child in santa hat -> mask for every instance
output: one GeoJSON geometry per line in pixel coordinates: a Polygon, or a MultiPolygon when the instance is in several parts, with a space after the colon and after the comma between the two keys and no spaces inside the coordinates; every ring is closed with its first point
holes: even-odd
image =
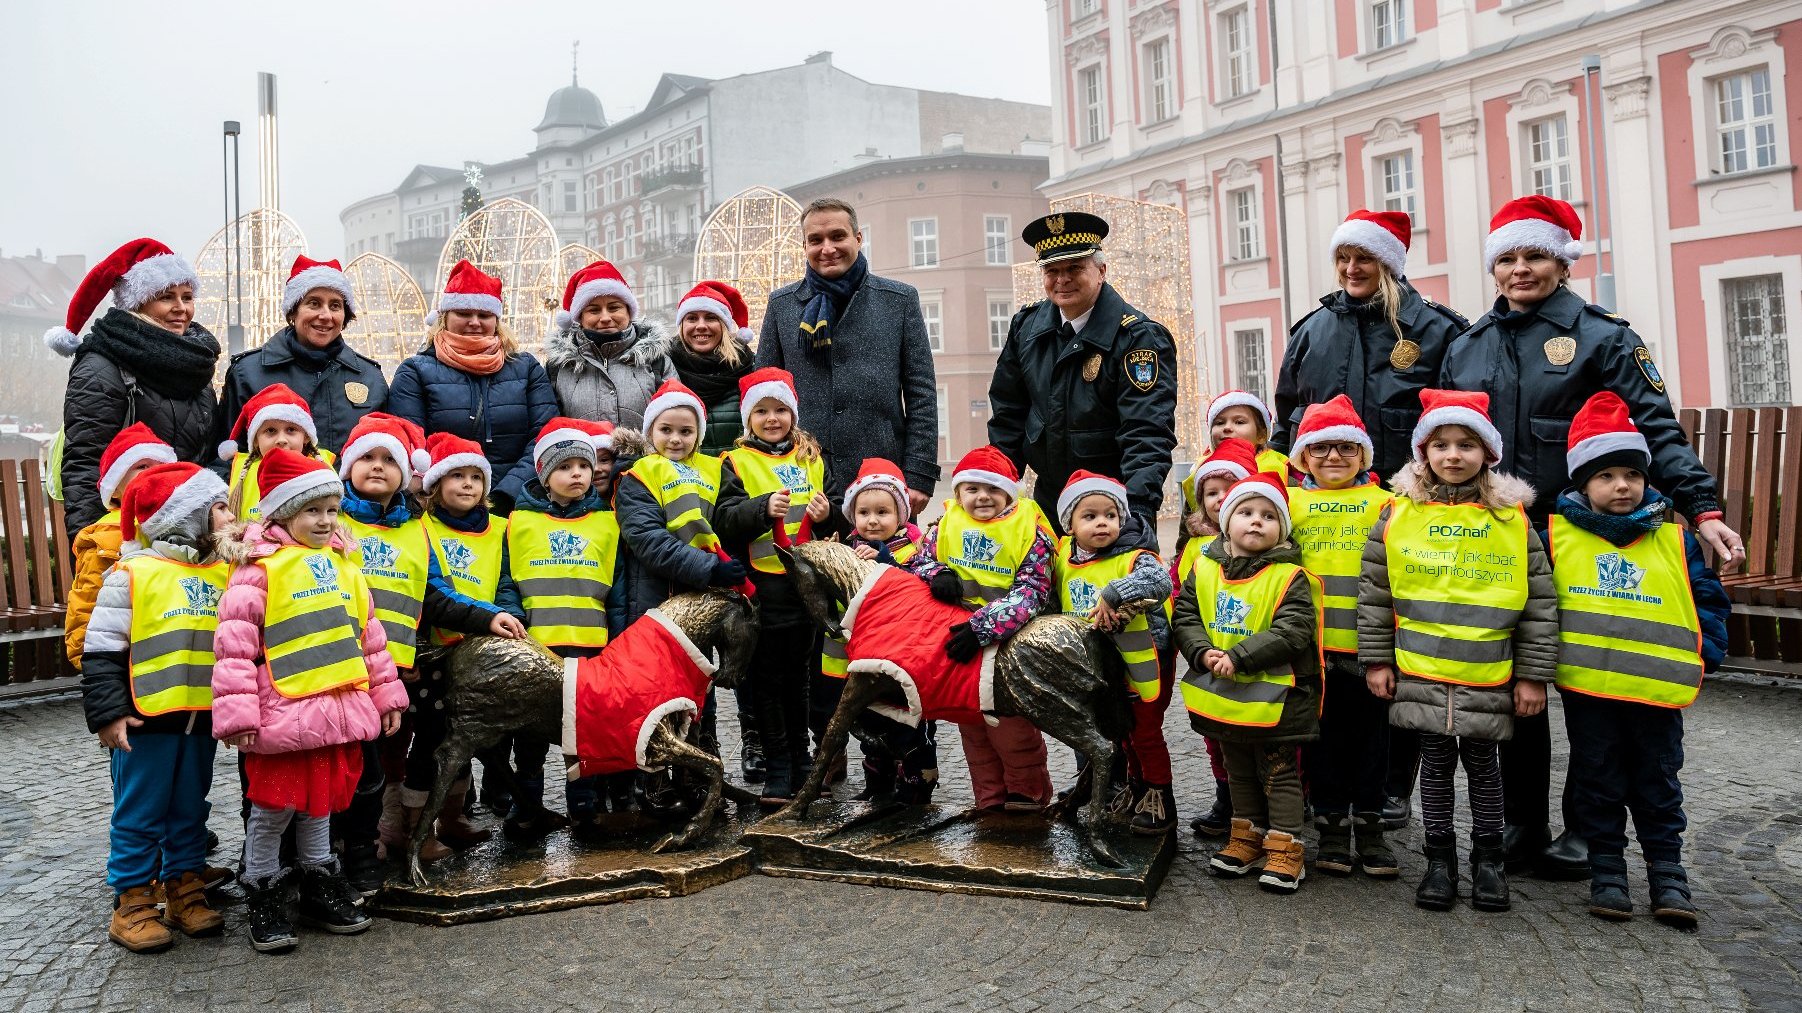
{"type": "Polygon", "coordinates": [[[1181,690],[1195,730],[1220,741],[1232,796],[1233,816],[1228,843],[1210,859],[1210,870],[1222,876],[1242,876],[1263,862],[1260,885],[1275,893],[1293,893],[1305,875],[1302,830],[1304,803],[1296,746],[1316,736],[1320,694],[1319,583],[1300,563],[1300,554],[1292,539],[1288,499],[1283,476],[1263,471],[1233,484],[1220,504],[1223,534],[1208,545],[1175,605],[1173,621],[1177,646],[1190,665],[1181,690]]]}
{"type": "MultiPolygon", "coordinates": [[[[953,474],[954,498],[946,502],[944,515],[929,528],[908,568],[928,583],[934,597],[973,609],[968,620],[951,628],[945,654],[963,664],[1021,630],[1033,617],[1055,606],[1053,571],[1057,550],[1052,529],[1034,501],[1018,498],[1018,470],[998,448],[984,445],[969,452],[959,462],[953,474]]],[[[1043,735],[1022,717],[1001,717],[995,722],[958,725],[978,808],[1037,811],[1052,799],[1043,735]]]]}
{"type": "Polygon", "coordinates": [[[1472,819],[1471,904],[1479,910],[1508,910],[1510,902],[1504,868],[1502,786],[1497,743],[1513,734],[1513,717],[1537,714],[1545,708],[1545,685],[1555,677],[1558,653],[1558,602],[1546,553],[1525,515],[1533,494],[1526,482],[1493,470],[1503,454],[1501,438],[1489,416],[1487,394],[1425,389],[1421,393],[1423,413],[1413,432],[1414,457],[1391,481],[1396,497],[1380,510],[1363,550],[1358,603],[1358,652],[1371,693],[1392,703],[1390,724],[1420,732],[1420,805],[1428,867],[1416,895],[1417,907],[1446,911],[1457,901],[1457,858],[1452,824],[1453,780],[1460,759],[1466,773],[1472,819]]]}
{"type": "MultiPolygon", "coordinates": [[[[1210,401],[1204,417],[1210,448],[1217,448],[1224,439],[1233,438],[1244,440],[1255,448],[1256,471],[1266,471],[1285,476],[1289,474],[1287,457],[1269,446],[1269,440],[1274,429],[1274,417],[1268,405],[1257,394],[1235,389],[1222,392],[1210,401]]],[[[1183,493],[1183,514],[1179,536],[1184,539],[1203,534],[1203,522],[1199,517],[1198,490],[1192,473],[1179,484],[1183,493]]]]}
{"type": "Polygon", "coordinates": [[[161,462],[146,467],[126,486],[120,513],[124,541],[120,561],[106,574],[86,627],[82,659],[84,707],[89,728],[109,750],[114,797],[107,879],[116,896],[108,937],[137,953],[164,949],[173,942],[172,926],[191,936],[218,933],[224,920],[206,901],[207,795],[212,782],[216,747],[212,734],[211,657],[220,601],[229,580],[229,568],[215,553],[215,534],[231,522],[224,483],[212,473],[189,463],[161,462]],[[155,907],[160,898],[165,907],[160,921],[155,907]]]}
{"type": "Polygon", "coordinates": [[[1126,603],[1147,599],[1161,603],[1171,595],[1171,576],[1155,553],[1119,543],[1122,522],[1129,514],[1126,486],[1115,479],[1079,469],[1070,477],[1058,500],[1060,525],[1069,533],[1059,541],[1056,574],[1060,606],[1064,612],[1087,615],[1097,629],[1109,633],[1126,664],[1134,724],[1125,742],[1127,785],[1115,801],[1116,811],[1127,816],[1133,833],[1155,836],[1170,832],[1176,821],[1169,754],[1162,732],[1163,717],[1169,701],[1175,665],[1161,665],[1161,656],[1170,650],[1169,626],[1160,606],[1126,620],[1118,611],[1126,603]]]}
{"type": "Polygon", "coordinates": [[[1627,920],[1632,914],[1624,857],[1628,809],[1646,862],[1651,911],[1657,920],[1679,928],[1694,928],[1697,917],[1682,856],[1682,711],[1698,696],[1704,672],[1713,671],[1725,657],[1731,604],[1714,571],[1705,564],[1696,536],[1668,520],[1672,503],[1646,482],[1651,465],[1650,448],[1620,396],[1604,390],[1591,397],[1574,417],[1568,439],[1567,465],[1573,485],[1559,497],[1546,536],[1560,605],[1561,641],[1557,678],[1571,750],[1569,772],[1573,825],[1590,845],[1590,913],[1609,920],[1627,920]]]}
{"type": "Polygon", "coordinates": [[[339,519],[343,483],[330,466],[278,446],[261,458],[258,493],[264,517],[224,545],[236,565],[220,606],[212,679],[214,736],[243,752],[251,812],[246,826],[244,878],[249,889],[250,942],[260,952],[286,951],[298,943],[285,909],[293,872],[280,864],[281,837],[291,822],[296,825],[300,921],[341,935],[363,931],[371,923],[330,848],[330,815],[349,806],[361,775],[363,741],[396,732],[407,703],[372,596],[339,519]]]}
{"type": "Polygon", "coordinates": [[[107,513],[78,532],[71,547],[75,558],[75,576],[69,592],[64,630],[65,650],[72,665],[80,672],[87,625],[106,571],[119,560],[121,551],[120,506],[124,493],[132,479],[153,465],[177,461],[174,449],[157,437],[143,422],[136,422],[122,430],[106,447],[100,459],[98,489],[107,513]]]}
{"type": "Polygon", "coordinates": [[[269,385],[245,403],[227,439],[219,445],[219,458],[230,461],[228,484],[231,490],[231,506],[240,520],[254,521],[260,518],[258,473],[261,461],[272,449],[281,448],[331,464],[334,455],[317,447],[317,431],[308,404],[286,385],[278,383],[269,385]]]}

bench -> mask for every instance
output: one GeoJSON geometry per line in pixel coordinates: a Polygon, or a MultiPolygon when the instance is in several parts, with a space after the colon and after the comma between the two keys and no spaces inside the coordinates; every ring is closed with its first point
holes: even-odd
{"type": "Polygon", "coordinates": [[[65,524],[63,505],[48,498],[38,461],[0,460],[0,579],[0,656],[4,661],[0,685],[73,677],[74,673],[64,655],[62,633],[73,572],[70,537],[65,524]]]}
{"type": "Polygon", "coordinates": [[[1726,523],[1744,537],[1747,559],[1744,568],[1721,577],[1733,605],[1727,666],[1770,674],[1802,676],[1802,522],[1802,407],[1683,409],[1678,420],[1705,467],[1718,478],[1726,523]]]}

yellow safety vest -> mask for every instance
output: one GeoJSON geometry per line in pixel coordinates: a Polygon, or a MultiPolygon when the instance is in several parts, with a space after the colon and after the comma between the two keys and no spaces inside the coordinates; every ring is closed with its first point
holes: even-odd
{"type": "Polygon", "coordinates": [[[1176,579],[1178,587],[1191,578],[1197,561],[1201,558],[1207,546],[1219,536],[1216,535],[1192,536],[1180,552],[1177,566],[1176,579]]]}
{"type": "MultiPolygon", "coordinates": [[[[488,526],[480,533],[463,532],[448,526],[428,512],[422,519],[427,532],[430,551],[437,560],[440,573],[449,580],[454,590],[470,598],[492,604],[496,601],[506,543],[507,523],[495,521],[491,514],[488,526]]],[[[439,645],[453,645],[463,639],[463,633],[435,628],[432,632],[432,643],[439,645]]]]}
{"type": "MultiPolygon", "coordinates": [[[[1060,608],[1065,613],[1085,615],[1101,601],[1101,592],[1111,582],[1131,574],[1136,558],[1145,550],[1128,551],[1083,563],[1072,562],[1073,537],[1065,536],[1059,542],[1056,570],[1060,608]]],[[[1129,620],[1122,630],[1109,634],[1127,665],[1129,683],[1142,701],[1149,703],[1157,700],[1159,693],[1158,657],[1146,614],[1142,613],[1129,620]]]]}
{"type": "Polygon", "coordinates": [[[642,481],[662,510],[666,527],[678,540],[711,554],[721,545],[710,523],[721,482],[721,458],[696,452],[680,462],[673,462],[658,454],[649,454],[638,459],[628,472],[642,481]]]}
{"type": "Polygon", "coordinates": [[[1015,573],[1026,557],[1037,533],[1042,532],[1049,538],[1055,537],[1036,503],[1030,499],[1018,500],[1004,516],[986,522],[973,518],[954,500],[946,500],[936,536],[936,559],[956,572],[962,582],[965,603],[974,609],[1003,596],[1013,587],[1015,573]]]}
{"type": "Polygon", "coordinates": [[[1410,675],[1439,682],[1478,686],[1498,686],[1512,676],[1512,634],[1528,598],[1528,524],[1523,508],[1513,508],[1499,515],[1477,504],[1416,503],[1405,497],[1394,498],[1385,536],[1386,558],[1394,611],[1396,668],[1410,675]]]}
{"type": "Polygon", "coordinates": [[[228,563],[192,564],[141,553],[115,564],[129,576],[132,614],[130,628],[130,688],[136,709],[148,717],[176,711],[199,711],[211,709],[214,638],[218,623],[218,606],[229,581],[230,568],[228,563]]]}
{"type": "MultiPolygon", "coordinates": [[[[817,456],[811,462],[801,463],[793,451],[786,455],[774,456],[750,447],[736,447],[726,452],[748,495],[754,497],[785,490],[790,493],[790,503],[784,521],[791,541],[799,534],[808,504],[814,493],[824,489],[823,460],[817,456]]],[[[778,574],[787,572],[777,555],[772,532],[764,532],[749,545],[749,565],[763,573],[778,574]]]]}
{"type": "Polygon", "coordinates": [[[1688,577],[1688,566],[1681,529],[1669,523],[1626,546],[1618,546],[1554,515],[1549,524],[1549,540],[1560,605],[1560,658],[1555,681],[1561,690],[1670,708],[1688,707],[1697,697],[1703,678],[1701,626],[1688,577]]]}
{"type": "Polygon", "coordinates": [[[1290,510],[1293,520],[1292,537],[1300,549],[1302,565],[1320,579],[1324,596],[1322,643],[1326,651],[1357,654],[1357,601],[1363,549],[1382,506],[1392,498],[1390,494],[1374,483],[1337,490],[1290,488],[1290,510]]]}
{"type": "Polygon", "coordinates": [[[368,687],[369,674],[361,646],[362,628],[371,604],[368,587],[357,564],[334,551],[290,544],[257,562],[267,573],[268,587],[264,634],[264,655],[274,689],[287,698],[309,697],[348,686],[368,687]]]}
{"type": "MultiPolygon", "coordinates": [[[[1289,457],[1267,446],[1258,452],[1255,458],[1255,464],[1260,472],[1271,472],[1277,474],[1287,483],[1289,476],[1289,457]]],[[[1194,512],[1200,509],[1197,486],[1192,475],[1185,475],[1179,483],[1183,498],[1185,514],[1194,512]]]]}
{"type": "MultiPolygon", "coordinates": [[[[239,491],[239,502],[238,519],[246,521],[260,520],[261,515],[259,506],[260,494],[258,480],[261,458],[251,461],[247,453],[240,452],[234,455],[230,469],[228,487],[239,491]]],[[[316,450],[312,457],[328,464],[335,464],[335,455],[321,448],[316,450]]]]}
{"type": "Polygon", "coordinates": [[[575,518],[561,518],[535,511],[515,510],[509,518],[506,536],[510,571],[522,598],[529,633],[543,646],[604,647],[608,641],[606,603],[615,575],[619,535],[618,521],[613,511],[597,510],[575,518]]]}
{"type": "MultiPolygon", "coordinates": [[[[1321,592],[1317,579],[1297,564],[1271,563],[1249,578],[1237,581],[1226,579],[1222,566],[1205,557],[1196,567],[1194,582],[1198,606],[1213,648],[1225,651],[1254,635],[1268,631],[1281,602],[1295,579],[1306,579],[1316,610],[1320,608],[1321,592]]],[[[1184,677],[1181,689],[1185,706],[1191,713],[1226,724],[1250,727],[1272,727],[1279,724],[1288,689],[1296,685],[1294,665],[1285,663],[1264,672],[1238,673],[1223,679],[1204,666],[1192,666],[1184,677]]]]}
{"type": "MultiPolygon", "coordinates": [[[[847,677],[848,669],[848,646],[845,641],[827,634],[822,641],[821,674],[828,677],[842,679],[847,677]]],[[[917,552],[917,545],[912,542],[906,542],[899,548],[891,550],[891,554],[897,565],[905,565],[917,552]]]]}
{"type": "Polygon", "coordinates": [[[399,668],[412,668],[416,662],[418,630],[422,615],[431,552],[423,520],[415,518],[394,528],[363,523],[347,514],[341,514],[341,519],[356,540],[351,551],[370,589],[376,617],[386,632],[388,651],[399,668]]]}

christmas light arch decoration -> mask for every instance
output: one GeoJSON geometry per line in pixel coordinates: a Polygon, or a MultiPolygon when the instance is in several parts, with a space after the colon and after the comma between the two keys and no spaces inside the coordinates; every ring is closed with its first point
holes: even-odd
{"type": "Polygon", "coordinates": [[[695,245],[694,278],[722,280],[740,289],[749,310],[749,326],[753,334],[760,334],[762,317],[771,291],[802,278],[805,268],[801,228],[801,206],[786,194],[767,187],[753,186],[721,203],[708,218],[695,245]]]}
{"type": "MultiPolygon", "coordinates": [[[[257,208],[217,231],[204,245],[194,265],[201,281],[196,297],[195,320],[210,331],[224,344],[227,340],[228,310],[241,292],[236,283],[228,284],[229,271],[238,265],[243,269],[241,319],[244,329],[244,350],[259,347],[287,324],[282,308],[283,290],[295,258],[306,250],[306,238],[296,223],[277,209],[257,208]]],[[[214,381],[222,382],[228,356],[221,356],[214,381]]]]}
{"type": "Polygon", "coordinates": [[[379,254],[371,252],[358,255],[344,269],[351,284],[357,317],[345,329],[345,340],[357,351],[377,361],[390,377],[402,361],[422,347],[427,325],[425,299],[417,284],[401,265],[379,254]]]}
{"type": "Polygon", "coordinates": [[[466,259],[479,269],[502,280],[503,291],[502,321],[509,327],[522,348],[541,354],[547,333],[546,299],[560,295],[560,248],[551,222],[537,209],[515,198],[502,198],[459,221],[443,249],[435,278],[440,285],[458,261],[466,259]]]}

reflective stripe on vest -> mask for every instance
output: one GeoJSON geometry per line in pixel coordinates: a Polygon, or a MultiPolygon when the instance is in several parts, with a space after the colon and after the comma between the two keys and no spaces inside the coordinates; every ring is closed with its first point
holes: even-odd
{"type": "MultiPolygon", "coordinates": [[[[1197,565],[1194,580],[1198,606],[1213,648],[1225,651],[1253,635],[1269,630],[1276,611],[1295,578],[1306,579],[1318,613],[1321,596],[1319,585],[1312,575],[1296,564],[1270,563],[1252,577],[1238,581],[1228,580],[1219,564],[1205,558],[1197,565]]],[[[1260,673],[1238,673],[1223,679],[1204,667],[1191,667],[1183,680],[1181,690],[1186,708],[1192,713],[1222,723],[1250,727],[1273,727],[1280,722],[1288,688],[1295,686],[1294,665],[1286,663],[1260,673]]]]}
{"type": "MultiPolygon", "coordinates": [[[[248,453],[241,452],[234,455],[229,472],[228,488],[237,492],[239,497],[238,518],[245,521],[259,520],[261,516],[259,505],[260,491],[258,480],[261,458],[251,462],[248,453]]],[[[316,449],[312,457],[328,464],[335,464],[335,455],[325,449],[316,449]]]]}
{"type": "Polygon", "coordinates": [[[352,553],[369,587],[376,616],[387,636],[388,650],[398,668],[412,668],[416,662],[418,628],[421,620],[430,556],[426,530],[421,520],[414,519],[394,528],[363,523],[345,513],[341,518],[356,540],[352,553]]]}
{"type": "Polygon", "coordinates": [[[845,642],[826,633],[822,641],[821,674],[831,678],[844,679],[848,673],[848,646],[845,642]]]}
{"type": "Polygon", "coordinates": [[[1549,542],[1560,605],[1560,649],[1556,680],[1561,690],[1670,708],[1688,707],[1697,697],[1703,678],[1700,624],[1689,581],[1683,534],[1670,522],[1627,546],[1617,546],[1554,514],[1549,523],[1549,542]]]}
{"type": "Polygon", "coordinates": [[[1029,552],[1036,534],[1041,531],[1049,538],[1055,537],[1033,499],[1017,500],[1005,516],[984,522],[973,518],[954,500],[946,501],[936,540],[936,559],[956,572],[962,582],[965,604],[975,609],[1006,594],[1013,586],[1015,574],[1029,552]]]}
{"type": "Polygon", "coordinates": [[[1512,672],[1511,636],[1527,600],[1527,520],[1523,509],[1515,507],[1499,515],[1477,504],[1416,503],[1405,497],[1394,497],[1385,537],[1386,560],[1394,607],[1396,668],[1409,675],[1440,682],[1491,687],[1508,682],[1512,672]]]}
{"type": "MultiPolygon", "coordinates": [[[[1142,550],[1125,552],[1079,564],[1071,561],[1073,538],[1066,536],[1059,541],[1056,569],[1060,611],[1085,616],[1101,601],[1101,592],[1112,581],[1128,576],[1142,550]]],[[[1155,702],[1160,691],[1157,654],[1147,615],[1142,613],[1130,620],[1122,630],[1109,634],[1127,666],[1129,683],[1143,702],[1155,702]]]]}
{"type": "Polygon", "coordinates": [[[1302,565],[1321,580],[1324,598],[1322,642],[1326,651],[1357,654],[1357,600],[1363,548],[1382,506],[1392,497],[1379,485],[1369,484],[1338,490],[1289,488],[1290,509],[1293,520],[1292,537],[1300,549],[1302,565]]]}
{"type": "MultiPolygon", "coordinates": [[[[493,604],[498,591],[506,541],[506,524],[490,517],[488,526],[480,533],[457,531],[429,513],[422,518],[427,533],[430,550],[437,561],[440,574],[449,580],[454,590],[472,599],[493,604]]],[[[442,645],[455,644],[463,638],[463,634],[436,628],[432,631],[432,643],[442,645]]]]}
{"type": "Polygon", "coordinates": [[[576,518],[559,518],[543,513],[517,509],[509,518],[507,533],[509,568],[522,598],[529,633],[543,646],[603,647],[608,641],[606,601],[615,576],[619,530],[613,511],[597,510],[576,518]]]}
{"type": "Polygon", "coordinates": [[[257,563],[267,572],[268,588],[263,650],[273,686],[280,695],[291,698],[307,697],[352,685],[367,687],[369,675],[362,651],[361,631],[371,598],[359,568],[348,559],[330,550],[289,544],[257,563]]]}
{"type": "Polygon", "coordinates": [[[218,623],[217,608],[229,581],[230,564],[195,565],[141,553],[115,564],[128,575],[132,611],[130,629],[130,687],[135,708],[148,717],[176,711],[210,710],[212,703],[213,640],[218,623]]]}
{"type": "Polygon", "coordinates": [[[629,471],[642,482],[662,509],[666,527],[679,541],[711,554],[721,545],[710,524],[721,481],[721,458],[695,452],[681,462],[673,462],[658,454],[649,454],[638,459],[629,471]]]}
{"type": "MultiPolygon", "coordinates": [[[[773,456],[749,447],[736,447],[726,453],[750,497],[787,490],[790,494],[790,504],[784,520],[791,540],[798,536],[808,504],[814,493],[824,489],[823,461],[818,457],[810,462],[801,463],[794,452],[780,456],[773,456]]],[[[749,566],[764,573],[778,574],[786,572],[777,555],[772,532],[764,532],[749,544],[749,566]]]]}

